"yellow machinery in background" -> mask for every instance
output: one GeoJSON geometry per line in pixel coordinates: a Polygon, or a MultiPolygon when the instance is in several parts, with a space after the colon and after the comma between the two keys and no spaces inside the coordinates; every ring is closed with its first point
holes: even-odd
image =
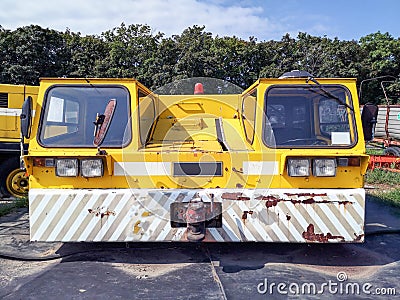
{"type": "Polygon", "coordinates": [[[24,158],[30,181],[29,197],[31,241],[255,241],[278,242],[362,242],[364,238],[365,193],[363,187],[368,158],[366,154],[355,79],[316,79],[304,72],[293,72],[276,79],[260,79],[241,94],[205,94],[197,87],[197,94],[173,95],[155,94],[134,79],[87,79],[47,78],[41,80],[37,104],[25,103],[23,133],[30,137],[28,154],[24,158]],[[34,117],[30,118],[30,110],[36,110],[34,117]]]}
{"type": "MultiPolygon", "coordinates": [[[[39,86],[0,84],[0,193],[4,196],[13,196],[20,197],[28,195],[28,179],[25,171],[20,168],[20,159],[21,155],[20,144],[21,140],[20,127],[20,116],[22,104],[27,97],[32,97],[33,101],[36,101],[39,86]]],[[[25,146],[26,151],[27,143],[25,146]]]]}

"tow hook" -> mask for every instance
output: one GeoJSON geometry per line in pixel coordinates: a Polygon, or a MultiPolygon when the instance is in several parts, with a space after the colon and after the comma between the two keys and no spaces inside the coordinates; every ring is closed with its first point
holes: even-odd
{"type": "Polygon", "coordinates": [[[188,203],[188,207],[186,212],[187,230],[187,239],[190,241],[197,242],[203,240],[205,236],[205,223],[206,211],[204,203],[201,198],[197,193],[196,196],[188,203]]]}

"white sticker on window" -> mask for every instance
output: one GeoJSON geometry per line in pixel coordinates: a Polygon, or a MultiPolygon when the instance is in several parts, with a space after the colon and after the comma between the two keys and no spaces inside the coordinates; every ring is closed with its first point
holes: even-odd
{"type": "Polygon", "coordinates": [[[332,145],[351,145],[350,134],[349,132],[331,132],[331,141],[332,145]]]}
{"type": "Polygon", "coordinates": [[[50,103],[48,111],[47,121],[50,122],[63,122],[63,115],[64,99],[56,97],[51,97],[50,99],[50,103]]]}

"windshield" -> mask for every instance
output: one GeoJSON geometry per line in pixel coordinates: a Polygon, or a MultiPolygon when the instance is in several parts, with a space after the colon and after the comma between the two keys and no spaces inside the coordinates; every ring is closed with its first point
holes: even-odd
{"type": "Polygon", "coordinates": [[[120,147],[126,145],[131,139],[131,131],[130,126],[126,127],[130,119],[129,94],[127,90],[123,87],[117,86],[92,86],[57,86],[50,89],[47,94],[44,104],[44,114],[42,117],[42,123],[39,134],[39,142],[45,147],[95,147],[93,143],[96,130],[96,122],[101,115],[104,114],[107,104],[114,98],[116,102],[115,111],[102,146],[103,147],[120,147]]]}
{"type": "Polygon", "coordinates": [[[349,92],[345,87],[341,86],[326,85],[322,86],[308,85],[294,86],[273,86],[266,91],[265,98],[266,117],[264,123],[264,141],[268,147],[284,148],[288,147],[292,148],[301,147],[349,147],[355,144],[357,138],[354,123],[354,116],[352,106],[352,100],[349,92]]]}

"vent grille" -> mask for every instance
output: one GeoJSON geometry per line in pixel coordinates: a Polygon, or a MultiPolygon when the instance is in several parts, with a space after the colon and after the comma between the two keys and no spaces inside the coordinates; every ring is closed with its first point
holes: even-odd
{"type": "Polygon", "coordinates": [[[0,107],[3,108],[8,108],[8,93],[0,93],[0,107]]]}
{"type": "Polygon", "coordinates": [[[174,163],[173,168],[173,175],[176,176],[222,176],[222,162],[182,162],[180,163],[174,163]]]}

